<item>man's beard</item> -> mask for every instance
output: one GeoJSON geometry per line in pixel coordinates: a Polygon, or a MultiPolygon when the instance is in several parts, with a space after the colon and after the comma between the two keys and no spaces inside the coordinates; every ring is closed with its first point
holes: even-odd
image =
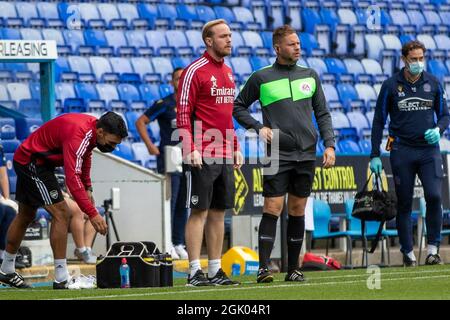
{"type": "Polygon", "coordinates": [[[214,53],[219,57],[223,58],[227,56],[231,55],[231,48],[229,53],[227,50],[229,50],[225,48],[221,50],[219,50],[214,48],[214,53]]]}

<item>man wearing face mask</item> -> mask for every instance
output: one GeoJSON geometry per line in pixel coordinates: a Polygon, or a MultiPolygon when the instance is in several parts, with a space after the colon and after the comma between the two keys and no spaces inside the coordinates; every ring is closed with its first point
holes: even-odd
{"type": "Polygon", "coordinates": [[[405,65],[403,69],[383,83],[378,98],[372,128],[372,146],[370,166],[371,171],[375,173],[382,173],[382,163],[380,157],[380,147],[383,129],[388,115],[390,116],[389,137],[386,150],[390,151],[390,159],[398,201],[397,210],[397,226],[404,266],[416,266],[417,262],[413,250],[413,233],[411,219],[412,202],[416,173],[419,177],[423,186],[427,209],[426,216],[428,251],[425,263],[429,265],[442,263],[438,250],[441,238],[440,234],[442,225],[441,191],[443,172],[443,168],[439,145],[440,137],[449,125],[450,119],[444,91],[437,78],[424,70],[425,60],[424,55],[426,50],[423,44],[418,41],[412,41],[405,44],[402,49],[402,59],[405,65]]]}
{"type": "Polygon", "coordinates": [[[127,135],[127,129],[124,120],[114,112],[108,112],[97,120],[94,116],[82,114],[65,114],[47,122],[33,133],[19,146],[14,155],[14,168],[17,175],[16,199],[19,203],[19,212],[9,228],[5,257],[0,268],[0,282],[16,288],[30,288],[21,275],[15,272],[14,265],[16,255],[24,236],[27,227],[34,220],[38,207],[44,207],[52,216],[52,221],[50,233],[50,241],[54,257],[55,269],[55,280],[53,284],[53,289],[68,289],[74,280],[69,277],[66,259],[67,236],[70,220],[70,210],[63,196],[55,174],[55,168],[63,165],[66,178],[66,184],[75,201],[83,212],[87,214],[95,230],[104,236],[107,232],[107,225],[105,221],[96,210],[92,193],[92,185],[90,177],[92,150],[96,147],[102,152],[112,152],[115,148],[127,135]]]}

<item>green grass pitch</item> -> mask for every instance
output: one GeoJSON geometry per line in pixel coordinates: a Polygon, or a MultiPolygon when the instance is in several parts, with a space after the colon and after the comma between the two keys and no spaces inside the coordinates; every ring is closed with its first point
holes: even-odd
{"type": "Polygon", "coordinates": [[[414,268],[382,268],[379,275],[368,273],[366,269],[362,269],[322,272],[309,272],[305,273],[307,281],[303,283],[290,283],[284,282],[284,274],[275,274],[275,282],[268,284],[256,284],[254,276],[243,276],[235,278],[243,283],[239,286],[233,287],[213,287],[193,288],[185,286],[186,279],[174,279],[174,287],[166,288],[97,289],[89,290],[52,290],[49,286],[26,290],[8,289],[4,288],[0,289],[0,300],[9,300],[18,299],[22,300],[57,299],[62,299],[66,300],[79,299],[119,300],[126,299],[138,300],[142,299],[161,300],[279,300],[324,299],[450,299],[450,264],[442,266],[425,266],[414,268]]]}

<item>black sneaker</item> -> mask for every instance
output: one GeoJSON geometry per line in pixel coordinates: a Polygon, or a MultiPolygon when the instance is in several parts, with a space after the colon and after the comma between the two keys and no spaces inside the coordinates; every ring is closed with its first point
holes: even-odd
{"type": "Polygon", "coordinates": [[[240,284],[240,282],[231,280],[221,268],[220,268],[214,277],[210,278],[208,278],[210,283],[217,286],[225,285],[231,285],[231,286],[240,284]]]}
{"type": "Polygon", "coordinates": [[[403,266],[406,267],[417,267],[417,261],[415,260],[410,259],[406,254],[403,254],[403,266]]]}
{"type": "Polygon", "coordinates": [[[66,289],[71,290],[76,290],[80,289],[80,284],[78,278],[70,276],[69,277],[67,280],[60,282],[54,281],[53,284],[53,289],[56,290],[62,290],[66,289]]]}
{"type": "Polygon", "coordinates": [[[213,285],[206,277],[202,270],[197,270],[197,271],[193,277],[191,278],[189,275],[188,280],[186,286],[190,286],[194,287],[201,286],[213,286],[213,285]]]}
{"type": "Polygon", "coordinates": [[[2,283],[10,286],[14,288],[23,289],[27,289],[32,288],[31,286],[27,284],[22,276],[16,272],[8,274],[4,273],[0,270],[0,283],[2,283]]]}
{"type": "Polygon", "coordinates": [[[261,268],[258,270],[257,277],[257,283],[268,283],[273,282],[273,276],[270,270],[266,268],[261,268]]]}
{"type": "Polygon", "coordinates": [[[443,263],[439,254],[430,254],[426,257],[425,261],[425,265],[442,265],[443,263]]]}
{"type": "Polygon", "coordinates": [[[287,273],[285,277],[285,281],[294,282],[304,282],[305,280],[303,273],[298,270],[293,270],[295,271],[289,272],[287,273]]]}

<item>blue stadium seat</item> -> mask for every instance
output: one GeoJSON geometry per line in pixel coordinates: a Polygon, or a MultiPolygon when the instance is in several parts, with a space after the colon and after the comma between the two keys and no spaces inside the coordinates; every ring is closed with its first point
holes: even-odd
{"type": "Polygon", "coordinates": [[[183,4],[177,4],[176,7],[178,18],[181,19],[189,21],[194,20],[199,20],[199,17],[196,10],[196,6],[194,6],[183,4]]]}
{"type": "Polygon", "coordinates": [[[371,127],[371,125],[369,124],[367,119],[363,113],[359,111],[351,111],[346,113],[346,115],[349,120],[350,124],[350,126],[356,128],[359,133],[362,129],[371,127]]]}
{"type": "Polygon", "coordinates": [[[71,46],[72,48],[72,52],[76,52],[77,51],[79,46],[84,46],[85,44],[84,36],[82,31],[80,30],[72,30],[68,29],[63,31],[64,39],[65,37],[65,42],[66,44],[71,46]]]}
{"type": "Polygon", "coordinates": [[[147,19],[145,20],[149,21],[151,27],[153,27],[154,23],[158,16],[158,10],[156,5],[155,4],[143,3],[137,3],[137,8],[140,18],[147,19]]]}
{"type": "Polygon", "coordinates": [[[331,7],[322,7],[320,11],[320,15],[323,23],[329,26],[333,34],[335,32],[336,28],[336,27],[340,22],[340,20],[335,8],[331,7]]]}
{"type": "Polygon", "coordinates": [[[382,40],[379,35],[373,34],[366,34],[365,37],[365,44],[367,48],[368,52],[367,53],[367,57],[372,59],[379,60],[381,51],[384,50],[384,45],[382,40]]]}
{"type": "Polygon", "coordinates": [[[417,35],[417,40],[423,43],[427,50],[435,50],[436,48],[436,44],[432,36],[425,34],[421,34],[417,35]]]}
{"type": "Polygon", "coordinates": [[[440,10],[439,13],[441,19],[443,23],[449,26],[450,26],[450,10],[445,10],[447,11],[440,10]]]}
{"type": "Polygon", "coordinates": [[[252,13],[248,8],[242,7],[233,7],[232,10],[235,16],[235,17],[239,17],[238,21],[243,23],[245,24],[250,22],[251,23],[255,22],[254,17],[252,13]]]}
{"type": "Polygon", "coordinates": [[[449,51],[450,49],[450,37],[447,35],[444,34],[434,35],[434,39],[438,49],[442,50],[446,50],[449,51]]]}
{"type": "Polygon", "coordinates": [[[8,91],[6,85],[2,84],[0,84],[0,101],[6,101],[10,99],[8,91]]]}
{"type": "Polygon", "coordinates": [[[111,153],[113,154],[120,157],[130,161],[133,160],[133,155],[131,147],[131,143],[126,141],[123,141],[121,144],[117,145],[116,149],[111,153]]]}
{"type": "Polygon", "coordinates": [[[363,66],[360,61],[352,58],[348,58],[343,60],[344,63],[348,73],[353,74],[355,77],[361,75],[359,74],[364,74],[366,73],[363,66]]]}
{"type": "MultiPolygon", "coordinates": [[[[189,45],[194,49],[194,52],[200,55],[205,48],[205,45],[202,38],[201,33],[200,31],[196,30],[186,30],[185,35],[188,40],[189,45]]],[[[233,36],[231,37],[234,37],[234,33],[233,36]]]]}
{"type": "Polygon", "coordinates": [[[118,53],[118,49],[121,47],[127,47],[128,45],[124,32],[121,30],[106,30],[105,33],[105,38],[107,39],[108,45],[114,47],[115,52],[118,53]]]}
{"type": "Polygon", "coordinates": [[[145,74],[149,74],[154,73],[154,70],[152,65],[149,59],[140,57],[134,57],[130,59],[134,72],[139,74],[141,77],[141,79],[144,79],[145,74]]]}
{"type": "Polygon", "coordinates": [[[242,32],[236,31],[232,33],[232,43],[234,50],[236,54],[240,54],[239,53],[238,49],[244,48],[248,48],[249,50],[250,56],[251,52],[251,48],[247,46],[246,45],[241,33],[242,32]]]}
{"type": "Polygon", "coordinates": [[[5,140],[15,139],[16,135],[15,122],[13,118],[6,118],[2,117],[1,119],[0,117],[0,139],[4,141],[5,140]]]}
{"type": "Polygon", "coordinates": [[[120,100],[127,101],[129,104],[133,101],[137,101],[141,100],[141,98],[139,92],[135,86],[128,84],[120,84],[116,87],[119,93],[120,100]]]}
{"type": "Polygon", "coordinates": [[[322,24],[322,21],[318,11],[310,8],[304,8],[301,12],[301,17],[304,25],[303,26],[303,31],[308,33],[312,35],[313,34],[315,34],[315,26],[319,24],[322,24]]]}
{"type": "Polygon", "coordinates": [[[61,74],[66,72],[70,72],[70,68],[67,59],[63,57],[58,57],[58,58],[55,62],[55,79],[56,81],[60,81],[61,77],[61,74]]]}
{"type": "Polygon", "coordinates": [[[58,11],[57,4],[53,2],[38,2],[36,5],[38,10],[39,16],[48,20],[49,19],[58,19],[59,21],[60,17],[58,11]]]}
{"type": "Polygon", "coordinates": [[[31,94],[31,98],[33,99],[40,100],[41,96],[40,87],[40,82],[31,82],[29,83],[29,87],[31,94]]]}
{"type": "Polygon", "coordinates": [[[266,31],[264,31],[260,34],[263,41],[264,47],[269,48],[267,49],[271,49],[273,48],[272,41],[272,32],[266,31]]]}
{"type": "Polygon", "coordinates": [[[322,88],[324,92],[325,97],[327,101],[339,101],[339,97],[337,92],[335,86],[328,84],[322,84],[322,88]]]}
{"type": "Polygon", "coordinates": [[[95,100],[99,99],[99,97],[96,89],[94,85],[89,83],[76,83],[74,86],[76,94],[76,97],[81,98],[82,98],[86,101],[91,100],[95,100]]]}
{"type": "Polygon", "coordinates": [[[410,25],[411,23],[409,18],[407,14],[402,10],[392,10],[388,13],[390,13],[391,19],[392,22],[397,25],[410,25]]]}
{"type": "MultiPolygon", "coordinates": [[[[10,154],[14,153],[20,144],[20,143],[21,142],[16,139],[10,139],[8,140],[3,140],[1,143],[3,146],[4,153],[10,154]]],[[[14,120],[13,121],[14,123],[14,120]]]]}
{"type": "Polygon", "coordinates": [[[29,28],[23,28],[20,30],[22,39],[27,40],[42,40],[42,35],[40,31],[40,30],[29,28]]]}
{"type": "Polygon", "coordinates": [[[3,28],[1,29],[0,29],[2,32],[2,38],[6,40],[20,40],[21,38],[21,34],[19,30],[17,29],[7,28],[3,28]]]}
{"type": "Polygon", "coordinates": [[[352,85],[346,84],[338,84],[337,86],[337,90],[339,94],[340,98],[340,101],[345,105],[349,106],[349,104],[352,100],[356,100],[359,99],[358,95],[355,89],[352,85]]]}
{"type": "Polygon", "coordinates": [[[384,43],[384,45],[386,49],[397,50],[401,50],[402,46],[400,39],[395,35],[391,34],[387,34],[382,36],[382,39],[384,43]]]}
{"type": "Polygon", "coordinates": [[[132,31],[126,31],[125,34],[128,43],[135,47],[139,48],[148,47],[148,43],[147,43],[145,31],[139,30],[134,30],[132,31]]]}
{"type": "Polygon", "coordinates": [[[173,87],[170,85],[166,84],[162,84],[159,86],[159,90],[161,97],[166,97],[174,93],[173,87]]]}
{"type": "Polygon", "coordinates": [[[340,150],[342,154],[357,154],[361,153],[361,150],[359,146],[355,141],[351,140],[340,140],[338,143],[340,147],[340,150]]]}
{"type": "Polygon", "coordinates": [[[103,80],[103,75],[106,73],[112,73],[113,71],[110,63],[108,59],[104,57],[100,57],[94,56],[89,58],[93,73],[94,73],[96,78],[98,82],[102,82],[103,80]]]}
{"type": "Polygon", "coordinates": [[[353,10],[351,10],[347,8],[342,8],[338,9],[337,13],[339,17],[340,21],[341,24],[350,25],[352,26],[357,24],[358,23],[357,18],[353,10]]]}
{"type": "Polygon", "coordinates": [[[214,6],[213,8],[217,18],[220,19],[224,19],[229,23],[237,21],[233,12],[230,8],[221,6],[214,6]]]}
{"type": "Polygon", "coordinates": [[[244,39],[245,43],[245,45],[253,48],[254,49],[262,47],[264,47],[263,42],[260,36],[257,32],[251,31],[243,31],[242,34],[242,38],[244,39]]]}
{"type": "Polygon", "coordinates": [[[109,84],[104,84],[100,83],[95,85],[100,99],[104,101],[108,105],[111,100],[119,100],[119,96],[115,85],[109,84]]]}
{"type": "Polygon", "coordinates": [[[181,47],[185,47],[189,46],[187,39],[184,32],[179,30],[169,30],[165,32],[165,35],[167,40],[167,44],[175,48],[181,47]]]}
{"type": "Polygon", "coordinates": [[[27,99],[31,99],[31,93],[28,84],[22,83],[10,83],[6,85],[9,93],[10,99],[16,101],[17,105],[19,105],[20,100],[27,99]]]}
{"type": "Polygon", "coordinates": [[[367,105],[370,100],[377,100],[377,95],[374,89],[373,90],[373,86],[366,84],[356,84],[355,87],[356,91],[358,94],[359,98],[364,100],[366,104],[367,105]]]}
{"type": "Polygon", "coordinates": [[[347,128],[350,126],[348,118],[346,116],[343,112],[335,111],[331,111],[330,114],[332,118],[333,127],[336,128],[347,128]]]}
{"type": "Polygon", "coordinates": [[[150,155],[147,149],[147,148],[143,142],[136,142],[132,144],[132,146],[133,156],[135,160],[138,160],[141,164],[141,165],[146,167],[148,162],[151,161],[156,161],[156,160],[155,156],[150,155]]]}
{"type": "Polygon", "coordinates": [[[424,16],[427,24],[430,25],[435,25],[437,26],[441,24],[442,22],[440,17],[437,11],[427,10],[426,10],[422,12],[424,16]]]}
{"type": "Polygon", "coordinates": [[[339,75],[347,73],[347,71],[345,65],[340,59],[334,58],[326,58],[325,61],[329,73],[331,73],[339,75]]]}
{"type": "Polygon", "coordinates": [[[113,58],[109,58],[110,63],[114,72],[119,74],[128,73],[133,73],[134,71],[132,66],[130,62],[130,59],[117,57],[111,57],[113,58]]]}
{"type": "Polygon", "coordinates": [[[55,40],[57,44],[57,45],[62,46],[66,45],[62,32],[60,30],[52,29],[43,29],[42,31],[43,39],[48,40],[55,40]]]}
{"type": "Polygon", "coordinates": [[[171,4],[170,4],[163,3],[158,5],[158,17],[168,19],[172,21],[181,17],[178,17],[178,15],[177,10],[175,6],[171,4]]]}
{"type": "Polygon", "coordinates": [[[20,120],[16,120],[16,131],[17,137],[20,141],[26,138],[43,124],[43,120],[36,118],[21,118],[20,120]]]}
{"type": "Polygon", "coordinates": [[[0,12],[2,13],[2,17],[5,18],[14,18],[18,16],[16,10],[15,4],[7,1],[0,1],[0,12]]]}
{"type": "Polygon", "coordinates": [[[270,64],[267,58],[263,57],[252,56],[250,59],[250,63],[252,67],[252,70],[255,71],[267,66],[270,64]]]}
{"type": "Polygon", "coordinates": [[[126,20],[129,26],[133,25],[132,24],[132,21],[140,18],[139,15],[137,8],[135,4],[127,3],[117,3],[117,8],[121,18],[126,20]]]}
{"type": "Polygon", "coordinates": [[[121,19],[120,15],[115,4],[109,3],[98,3],[97,6],[98,10],[100,14],[101,18],[105,20],[107,24],[110,24],[111,20],[121,19]]]}
{"type": "Polygon", "coordinates": [[[301,8],[301,4],[300,1],[287,1],[286,12],[286,16],[290,18],[290,23],[291,27],[295,29],[296,31],[300,31],[302,28],[301,8]]]}
{"type": "Polygon", "coordinates": [[[148,43],[150,47],[152,47],[155,52],[158,53],[160,48],[164,47],[168,47],[168,45],[164,32],[160,30],[151,30],[146,32],[146,36],[147,42],[148,43]]]}
{"type": "Polygon", "coordinates": [[[233,68],[235,74],[237,74],[241,76],[247,76],[252,73],[252,68],[248,58],[242,57],[232,57],[231,60],[231,64],[233,68]]]}
{"type": "Polygon", "coordinates": [[[319,48],[319,44],[317,42],[315,38],[312,34],[306,33],[301,33],[300,36],[301,49],[306,51],[308,56],[310,55],[313,49],[315,49],[319,48]]]}
{"type": "Polygon", "coordinates": [[[160,74],[162,79],[168,79],[170,78],[173,71],[173,68],[171,62],[168,58],[160,57],[153,57],[152,60],[153,67],[155,71],[155,72],[160,74]]]}
{"type": "Polygon", "coordinates": [[[370,154],[371,152],[371,141],[369,140],[365,140],[361,139],[358,143],[362,153],[366,154],[370,154]]]}
{"type": "Polygon", "coordinates": [[[80,74],[92,74],[92,70],[90,66],[89,61],[88,59],[84,57],[74,56],[69,56],[68,59],[69,65],[71,70],[80,74]]]}
{"type": "MultiPolygon", "coordinates": [[[[254,16],[254,18],[255,22],[259,24],[262,29],[266,30],[268,26],[268,19],[266,9],[266,3],[263,1],[252,1],[251,4],[251,10],[254,16]]],[[[244,7],[248,7],[242,4],[240,4],[244,7]]],[[[271,26],[269,29],[273,28],[271,26]]]]}
{"type": "Polygon", "coordinates": [[[427,62],[429,72],[433,74],[436,77],[442,82],[443,82],[443,78],[450,73],[447,69],[445,65],[442,61],[436,60],[428,60],[428,64],[427,62]]]}
{"type": "Polygon", "coordinates": [[[158,100],[162,97],[161,96],[159,92],[159,85],[143,84],[139,86],[139,91],[143,100],[149,102],[147,103],[152,103],[157,100],[158,100]]]}
{"type": "Polygon", "coordinates": [[[307,58],[307,62],[310,68],[314,69],[319,75],[322,75],[323,73],[327,73],[328,71],[327,67],[323,59],[315,58],[307,58]]]}
{"type": "Polygon", "coordinates": [[[84,31],[85,41],[86,45],[94,46],[95,47],[104,47],[108,46],[108,42],[106,38],[103,30],[92,30],[88,29],[84,31]]]}
{"type": "Polygon", "coordinates": [[[273,29],[284,25],[285,24],[284,19],[285,18],[284,7],[283,1],[272,1],[268,2],[269,5],[267,9],[268,9],[268,14],[271,16],[272,20],[271,18],[272,23],[270,27],[273,29]]]}
{"type": "Polygon", "coordinates": [[[88,21],[93,20],[98,20],[102,19],[102,18],[97,8],[96,4],[92,3],[79,3],[78,5],[80,17],[82,19],[85,21],[85,26],[87,25],[88,21]]]}
{"type": "Polygon", "coordinates": [[[55,91],[56,99],[60,100],[62,104],[63,106],[64,104],[66,99],[71,98],[76,98],[77,96],[74,87],[72,83],[56,83],[55,86],[55,91]]]}
{"type": "Polygon", "coordinates": [[[424,24],[425,26],[426,22],[425,18],[423,15],[420,11],[412,10],[407,10],[407,14],[411,22],[419,29],[421,29],[424,24]]]}
{"type": "Polygon", "coordinates": [[[172,58],[172,65],[174,69],[177,68],[183,68],[183,69],[188,66],[191,62],[191,59],[184,57],[174,57],[176,58],[172,58]]]}
{"type": "Polygon", "coordinates": [[[366,73],[369,74],[375,75],[378,74],[383,74],[383,72],[381,66],[378,61],[377,61],[373,59],[362,59],[361,62],[364,67],[366,73]]]}

